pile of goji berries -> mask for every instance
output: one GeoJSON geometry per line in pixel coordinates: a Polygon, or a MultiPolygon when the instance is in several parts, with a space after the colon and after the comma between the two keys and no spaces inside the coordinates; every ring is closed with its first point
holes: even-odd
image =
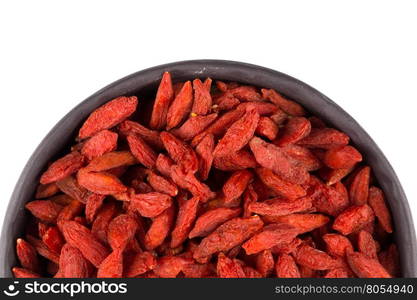
{"type": "Polygon", "coordinates": [[[25,206],[33,215],[28,223],[25,237],[17,239],[17,250],[20,266],[12,269],[15,277],[187,277],[389,277],[400,276],[398,252],[392,240],[392,221],[383,193],[372,178],[370,167],[363,164],[361,155],[349,142],[349,136],[328,126],[315,116],[309,116],[301,106],[271,89],[261,89],[251,86],[201,79],[173,84],[169,72],[163,75],[148,123],[133,114],[140,111],[143,103],[134,96],[117,98],[96,109],[82,125],[77,140],[70,153],[51,164],[41,177],[35,200],[25,206]]]}

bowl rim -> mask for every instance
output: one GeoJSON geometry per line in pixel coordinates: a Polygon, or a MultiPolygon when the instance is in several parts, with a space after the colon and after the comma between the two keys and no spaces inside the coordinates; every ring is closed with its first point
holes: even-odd
{"type": "Polygon", "coordinates": [[[392,212],[396,229],[401,227],[401,232],[395,234],[400,253],[402,272],[404,277],[417,277],[417,252],[416,237],[411,213],[407,199],[399,180],[392,167],[378,146],[362,127],[346,112],[328,97],[302,81],[280,72],[257,65],[234,61],[225,60],[204,59],[200,60],[189,60],[170,63],[148,68],[134,73],[120,79],[104,87],[77,105],[60,120],[47,134],[30,157],[21,174],[16,184],[8,204],[2,226],[0,241],[0,277],[11,277],[11,267],[16,260],[15,249],[16,227],[22,227],[24,210],[24,204],[30,200],[24,186],[38,177],[42,167],[46,163],[37,163],[44,161],[46,157],[52,158],[65,143],[56,146],[51,150],[51,142],[59,143],[59,138],[64,130],[75,130],[74,120],[77,125],[95,108],[101,104],[117,96],[130,94],[142,87],[155,86],[164,71],[170,71],[173,78],[205,77],[210,76],[214,79],[225,80],[232,80],[269,88],[274,88],[300,103],[315,115],[323,118],[334,126],[342,130],[346,126],[354,128],[349,136],[362,153],[366,153],[366,158],[375,162],[376,167],[370,163],[373,169],[379,169],[375,172],[378,182],[386,194],[395,194],[387,199],[391,207],[395,206],[392,212]]]}

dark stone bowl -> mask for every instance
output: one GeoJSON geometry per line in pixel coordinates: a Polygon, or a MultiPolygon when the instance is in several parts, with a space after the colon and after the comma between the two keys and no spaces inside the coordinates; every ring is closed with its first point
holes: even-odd
{"type": "Polygon", "coordinates": [[[197,60],[173,63],[155,67],[138,72],[115,82],[102,89],[82,102],[66,115],[49,133],[40,144],[25,167],[17,183],[8,206],[3,225],[0,244],[0,277],[12,277],[11,268],[17,264],[15,249],[16,238],[22,235],[27,215],[24,208],[25,203],[32,200],[41,173],[45,168],[48,162],[58,157],[73,140],[80,125],[93,110],[107,101],[117,96],[147,93],[151,90],[156,88],[163,72],[170,71],[174,79],[179,81],[191,79],[196,77],[235,81],[262,87],[273,88],[301,104],[311,112],[350,136],[353,143],[364,156],[368,164],[372,167],[374,175],[385,194],[392,211],[395,228],[395,238],[400,252],[402,272],[403,277],[417,277],[417,252],[415,231],[408,203],[400,183],[390,164],[376,144],[354,119],[335,103],[315,89],[300,81],[282,73],[258,66],[238,62],[215,60],[197,60]]]}

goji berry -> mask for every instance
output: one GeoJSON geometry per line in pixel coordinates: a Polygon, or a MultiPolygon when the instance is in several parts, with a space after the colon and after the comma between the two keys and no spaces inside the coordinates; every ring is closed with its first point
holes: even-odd
{"type": "Polygon", "coordinates": [[[377,259],[370,258],[362,253],[356,252],[347,253],[347,260],[351,268],[356,275],[361,278],[390,278],[391,276],[383,266],[379,263],[377,259]]]}
{"type": "Polygon", "coordinates": [[[382,191],[378,187],[371,186],[369,189],[369,193],[368,202],[370,206],[373,210],[381,226],[386,232],[391,233],[393,232],[392,225],[392,218],[389,210],[385,202],[384,195],[382,191]]]}
{"type": "Polygon", "coordinates": [[[154,103],[150,121],[149,126],[150,128],[159,130],[165,127],[167,120],[167,116],[168,110],[172,101],[173,101],[174,95],[172,84],[171,76],[169,72],[165,72],[162,77],[156,96],[154,103]]]}
{"type": "Polygon", "coordinates": [[[275,267],[277,277],[282,278],[299,278],[301,277],[300,272],[292,256],[291,256],[287,254],[280,254],[277,259],[277,261],[275,267]]]}
{"type": "Polygon", "coordinates": [[[108,130],[104,130],[99,132],[92,137],[84,143],[81,152],[89,160],[98,157],[108,152],[116,150],[118,137],[117,133],[108,130]]]}
{"type": "Polygon", "coordinates": [[[275,143],[277,145],[282,147],[291,144],[295,143],[300,140],[309,135],[311,129],[311,125],[309,120],[303,117],[293,117],[295,118],[290,118],[284,128],[283,134],[281,136],[275,143]]]}
{"type": "Polygon", "coordinates": [[[259,114],[253,109],[246,112],[244,116],[239,120],[232,124],[226,132],[224,136],[217,145],[214,150],[214,156],[219,157],[229,155],[243,148],[249,141],[253,136],[259,120],[259,114]]]}
{"type": "Polygon", "coordinates": [[[241,208],[231,208],[222,207],[210,210],[198,217],[195,223],[194,227],[189,234],[189,239],[196,237],[203,236],[203,237],[207,235],[217,228],[217,227],[225,222],[238,216],[241,212],[241,208]]]}
{"type": "Polygon", "coordinates": [[[79,138],[84,139],[90,137],[99,132],[103,130],[108,129],[117,125],[126,119],[135,112],[138,104],[138,99],[134,96],[129,97],[119,97],[112,100],[101,106],[90,114],[89,116],[82,126],[79,132],[79,138]]]}
{"type": "Polygon", "coordinates": [[[287,224],[271,224],[264,227],[261,232],[256,234],[247,241],[242,246],[247,254],[249,255],[261,252],[261,251],[269,249],[275,246],[280,245],[286,244],[293,240],[298,233],[297,229],[287,224]]]}
{"type": "Polygon", "coordinates": [[[297,166],[293,164],[280,148],[272,144],[268,143],[257,137],[253,137],[249,143],[249,145],[254,155],[256,160],[259,164],[265,168],[271,169],[274,173],[278,175],[284,179],[293,183],[301,184],[307,181],[309,177],[309,174],[305,168],[297,166]]]}
{"type": "Polygon", "coordinates": [[[262,220],[256,216],[246,218],[234,218],[224,223],[213,232],[203,239],[193,254],[195,260],[201,263],[205,263],[211,255],[218,252],[230,250],[230,249],[246,240],[258,231],[263,225],[262,220]]]}
{"type": "Polygon", "coordinates": [[[173,101],[168,110],[167,115],[167,130],[169,130],[180,125],[185,118],[191,111],[193,103],[193,92],[191,82],[187,81],[183,86],[178,94],[173,101]]]}
{"type": "Polygon", "coordinates": [[[78,152],[72,152],[59,159],[50,165],[47,170],[42,175],[40,179],[40,184],[46,184],[58,181],[74,173],[80,169],[84,164],[84,157],[78,152]]]}
{"type": "Polygon", "coordinates": [[[374,220],[374,214],[372,210],[369,206],[365,204],[365,205],[356,206],[352,206],[343,211],[342,213],[337,216],[333,224],[333,229],[334,229],[345,235],[347,235],[360,229],[367,224],[374,220]]]}
{"type": "Polygon", "coordinates": [[[209,77],[204,82],[204,83],[199,79],[197,79],[193,80],[194,100],[193,106],[192,108],[192,112],[198,115],[204,115],[208,114],[212,106],[212,98],[210,92],[212,81],[209,77]]]}

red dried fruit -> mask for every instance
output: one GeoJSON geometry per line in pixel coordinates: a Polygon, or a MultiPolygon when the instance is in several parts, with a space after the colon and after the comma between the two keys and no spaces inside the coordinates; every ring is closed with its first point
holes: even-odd
{"type": "Polygon", "coordinates": [[[191,144],[194,148],[201,140],[204,136],[208,134],[212,134],[216,137],[218,137],[222,136],[231,125],[238,120],[243,116],[245,112],[244,110],[239,110],[235,109],[229,111],[225,113],[217,119],[205,130],[201,133],[194,137],[191,143],[191,144]]]}
{"type": "Polygon", "coordinates": [[[209,187],[200,181],[195,177],[193,173],[189,172],[185,173],[179,165],[174,165],[171,169],[171,175],[172,179],[178,186],[191,192],[192,195],[200,198],[200,201],[205,202],[215,197],[215,193],[211,191],[209,187]]]}
{"type": "Polygon", "coordinates": [[[197,214],[198,206],[200,201],[200,197],[194,197],[188,200],[183,200],[179,202],[179,208],[175,226],[171,234],[171,242],[170,244],[171,248],[175,248],[179,246],[184,242],[190,232],[197,214]]]}
{"type": "Polygon", "coordinates": [[[106,195],[122,193],[127,191],[127,187],[123,185],[119,179],[115,176],[109,173],[105,172],[90,172],[86,169],[81,169],[77,174],[77,179],[80,185],[90,191],[97,194],[106,195]]]}
{"type": "Polygon", "coordinates": [[[117,168],[125,166],[129,166],[137,163],[135,157],[128,151],[115,151],[106,153],[101,156],[94,159],[89,163],[87,167],[83,168],[88,172],[95,172],[110,171],[108,172],[114,176],[117,176],[111,173],[111,170],[117,168]]]}
{"type": "Polygon", "coordinates": [[[224,223],[213,232],[203,239],[194,252],[193,256],[196,261],[202,263],[206,262],[212,254],[223,251],[229,250],[246,240],[258,231],[263,225],[262,220],[257,216],[246,218],[234,218],[224,223]]]}
{"type": "Polygon", "coordinates": [[[24,268],[15,267],[11,269],[15,278],[41,278],[41,276],[40,275],[36,273],[31,271],[24,268]]]}
{"type": "Polygon", "coordinates": [[[353,247],[349,239],[346,237],[338,234],[330,233],[331,234],[327,234],[323,235],[322,239],[323,239],[326,245],[326,251],[331,255],[336,256],[345,257],[345,254],[353,251],[353,247]]]}
{"type": "Polygon", "coordinates": [[[20,238],[15,244],[21,268],[12,268],[16,277],[92,277],[191,278],[234,277],[258,278],[274,276],[328,278],[400,275],[398,251],[392,241],[392,219],[382,191],[371,185],[370,167],[356,168],[362,157],[349,143],[349,136],[335,129],[326,127],[323,121],[314,116],[304,117],[305,111],[299,104],[284,98],[273,90],[263,88],[261,96],[258,88],[233,82],[217,82],[215,88],[211,89],[212,79],[172,83],[170,74],[166,71],[158,89],[152,113],[145,104],[141,111],[136,110],[138,102],[136,97],[119,97],[96,109],[82,126],[79,136],[66,156],[52,163],[42,177],[35,196],[38,200],[28,203],[27,207],[33,214],[25,228],[27,243],[20,238]],[[150,113],[150,128],[126,118],[145,118],[150,113]],[[359,252],[355,253],[351,243],[355,244],[359,252]]]}
{"type": "Polygon", "coordinates": [[[214,99],[216,104],[212,107],[214,110],[219,111],[226,110],[230,110],[234,108],[240,104],[240,102],[238,98],[234,97],[231,93],[227,92],[223,94],[222,94],[214,99]]]}
{"type": "Polygon", "coordinates": [[[85,258],[91,262],[94,266],[99,267],[102,262],[107,256],[109,252],[94,236],[89,229],[85,227],[74,221],[66,221],[63,226],[63,234],[66,241],[72,246],[78,249],[82,253],[85,258]]]}
{"type": "Polygon", "coordinates": [[[296,252],[295,257],[297,264],[305,266],[314,270],[327,270],[337,268],[342,266],[339,260],[333,258],[326,253],[310,246],[304,243],[296,252]]]}
{"type": "Polygon", "coordinates": [[[18,259],[22,267],[28,270],[37,273],[41,272],[40,271],[40,266],[38,258],[36,249],[30,244],[22,238],[18,238],[16,244],[16,251],[18,259]]]}
{"type": "Polygon", "coordinates": [[[375,241],[370,233],[364,230],[362,230],[358,233],[357,238],[357,245],[358,251],[369,257],[374,259],[378,259],[377,252],[378,252],[377,245],[375,241]]]}
{"type": "Polygon", "coordinates": [[[358,162],[362,161],[362,155],[353,147],[348,145],[337,148],[327,150],[324,156],[323,161],[327,166],[333,169],[350,168],[354,166],[358,162]]]}
{"type": "Polygon", "coordinates": [[[297,145],[287,145],[287,146],[280,148],[290,161],[294,165],[305,168],[308,171],[314,171],[320,169],[322,166],[322,164],[318,158],[307,148],[302,147],[297,145]]]}
{"type": "Polygon", "coordinates": [[[190,263],[183,266],[182,270],[182,274],[183,272],[185,278],[204,278],[212,274],[213,269],[212,265],[208,264],[207,264],[190,263]]]}
{"type": "Polygon", "coordinates": [[[156,161],[156,168],[160,173],[166,177],[170,177],[171,175],[171,167],[175,164],[172,160],[172,159],[168,157],[163,154],[159,154],[156,161]]]}
{"type": "Polygon", "coordinates": [[[167,115],[167,131],[181,124],[185,118],[191,111],[193,103],[193,91],[192,86],[190,81],[186,81],[180,91],[176,96],[168,110],[167,115]]]}
{"type": "Polygon", "coordinates": [[[176,97],[178,95],[182,88],[184,84],[184,82],[178,82],[173,84],[174,96],[176,97]]]}
{"type": "Polygon", "coordinates": [[[325,185],[319,180],[313,179],[310,184],[310,188],[308,190],[308,194],[313,200],[313,205],[316,210],[320,212],[334,216],[336,216],[345,209],[349,206],[349,199],[343,194],[333,187],[325,185]]]}
{"type": "Polygon", "coordinates": [[[263,183],[272,190],[278,195],[284,198],[291,199],[296,199],[302,197],[306,195],[306,191],[300,185],[291,183],[286,181],[282,179],[277,175],[272,172],[272,170],[265,168],[257,168],[256,173],[263,183]]]}
{"type": "Polygon", "coordinates": [[[350,173],[352,172],[353,168],[352,166],[352,168],[340,169],[321,169],[320,175],[326,180],[326,184],[328,185],[332,185],[340,181],[350,173]]]}
{"type": "Polygon", "coordinates": [[[153,270],[156,275],[162,278],[175,278],[182,270],[185,266],[193,262],[191,261],[193,260],[184,258],[177,256],[166,256],[159,259],[158,260],[157,265],[153,270]]]}
{"type": "Polygon", "coordinates": [[[90,268],[87,261],[82,254],[78,249],[66,243],[62,248],[61,253],[59,260],[59,276],[55,277],[66,278],[85,278],[90,276],[89,272],[90,268]]]}
{"type": "Polygon", "coordinates": [[[250,204],[258,201],[258,196],[252,184],[249,184],[245,191],[243,195],[243,217],[248,217],[251,215],[251,211],[249,209],[250,204]]]}
{"type": "Polygon", "coordinates": [[[203,84],[200,79],[197,79],[193,80],[194,97],[194,101],[192,109],[192,112],[198,115],[204,115],[208,114],[212,106],[212,98],[210,92],[212,81],[210,78],[207,78],[204,82],[203,84]]]}
{"type": "Polygon", "coordinates": [[[272,120],[278,125],[282,125],[288,118],[288,116],[283,110],[279,109],[278,108],[274,114],[270,116],[271,120],[272,120]]]}
{"type": "Polygon", "coordinates": [[[295,252],[300,245],[304,243],[304,241],[298,238],[296,238],[287,244],[277,245],[271,248],[271,252],[274,254],[291,254],[295,252]]]}
{"type": "Polygon", "coordinates": [[[246,278],[262,278],[262,274],[255,269],[251,267],[247,266],[244,265],[243,268],[245,275],[246,278]]]}
{"type": "Polygon", "coordinates": [[[318,214],[293,214],[289,215],[276,217],[269,217],[267,216],[263,217],[264,221],[268,223],[272,221],[275,222],[284,223],[292,226],[296,228],[300,234],[312,231],[315,229],[325,225],[330,221],[330,218],[324,215],[318,214]]]}
{"type": "Polygon", "coordinates": [[[214,139],[213,135],[211,134],[207,134],[196,147],[195,150],[199,158],[199,176],[201,180],[205,180],[208,178],[210,170],[212,166],[213,161],[214,139]]]}
{"type": "Polygon", "coordinates": [[[350,276],[344,268],[338,268],[336,269],[330,270],[322,277],[325,278],[347,278],[350,276]]]}
{"type": "Polygon", "coordinates": [[[220,278],[244,278],[247,276],[246,275],[241,265],[234,259],[233,260],[227,257],[222,253],[221,252],[218,256],[217,265],[217,273],[220,278]]]}
{"type": "Polygon", "coordinates": [[[262,116],[259,121],[255,132],[259,135],[268,138],[271,142],[273,139],[274,141],[277,136],[279,129],[277,125],[271,118],[262,116]]]}
{"type": "Polygon", "coordinates": [[[39,255],[55,263],[59,263],[59,254],[50,250],[42,241],[32,236],[28,235],[27,234],[26,238],[29,243],[34,247],[39,255]]]}
{"type": "Polygon", "coordinates": [[[122,277],[123,271],[123,258],[122,251],[118,250],[115,250],[109,255],[105,258],[98,268],[97,273],[97,278],[118,278],[122,277]]]}
{"type": "Polygon", "coordinates": [[[358,277],[363,278],[391,278],[390,274],[387,271],[378,261],[377,259],[372,259],[361,253],[357,252],[351,252],[347,254],[347,260],[349,265],[352,270],[358,277]]]}
{"type": "Polygon", "coordinates": [[[351,203],[355,205],[362,205],[367,203],[369,190],[370,174],[370,167],[366,166],[367,167],[362,168],[354,177],[349,189],[349,194],[351,203]]]}
{"type": "Polygon", "coordinates": [[[69,176],[81,168],[84,164],[84,157],[78,152],[72,152],[68,154],[51,164],[48,168],[42,175],[40,179],[40,184],[46,184],[50,183],[55,182],[69,176]]]}
{"type": "Polygon", "coordinates": [[[45,185],[41,184],[38,187],[35,196],[36,199],[40,199],[47,198],[53,196],[59,192],[59,190],[58,186],[54,183],[50,183],[45,185]]]}
{"type": "Polygon", "coordinates": [[[167,116],[168,110],[172,101],[174,97],[174,93],[172,85],[171,76],[169,72],[165,72],[162,77],[156,96],[153,108],[149,125],[153,129],[157,129],[159,130],[165,127],[167,120],[167,116]]]}
{"type": "Polygon", "coordinates": [[[241,208],[233,208],[219,207],[221,208],[216,208],[208,211],[198,217],[195,223],[194,227],[189,234],[190,239],[201,236],[203,237],[206,236],[214,230],[220,225],[231,219],[237,217],[241,212],[241,208]]]}
{"type": "Polygon", "coordinates": [[[171,133],[177,137],[185,141],[190,140],[200,133],[205,129],[212,123],[215,121],[218,115],[216,112],[212,114],[199,116],[191,115],[189,119],[184,122],[181,127],[171,130],[171,133]]]}
{"type": "Polygon", "coordinates": [[[259,101],[257,102],[245,102],[238,105],[236,109],[242,111],[242,112],[246,112],[250,110],[254,110],[261,116],[268,116],[274,114],[279,108],[275,105],[270,103],[259,101]]]}
{"type": "Polygon", "coordinates": [[[130,203],[131,208],[136,210],[144,217],[152,218],[157,216],[165,210],[172,205],[172,198],[168,195],[156,192],[150,192],[152,193],[140,194],[135,194],[131,195],[131,205],[130,203]]]}
{"type": "Polygon", "coordinates": [[[152,250],[161,245],[164,241],[168,235],[170,231],[173,224],[174,218],[174,208],[172,205],[163,212],[154,218],[153,217],[152,223],[145,235],[144,242],[145,248],[148,250],[152,250]]]}
{"type": "Polygon", "coordinates": [[[217,79],[216,84],[217,89],[221,91],[222,92],[226,92],[228,88],[228,85],[224,82],[218,80],[217,79]]]}
{"type": "Polygon", "coordinates": [[[59,214],[57,218],[57,224],[62,233],[62,226],[65,220],[66,221],[71,220],[77,216],[81,213],[84,207],[84,205],[80,202],[76,200],[73,200],[63,208],[59,214]]]}
{"type": "Polygon", "coordinates": [[[249,141],[253,136],[259,120],[259,114],[253,109],[248,110],[242,118],[231,125],[227,130],[223,138],[219,142],[215,148],[214,153],[214,157],[219,157],[229,155],[243,148],[249,141]]]}
{"type": "Polygon", "coordinates": [[[224,204],[227,205],[231,203],[235,200],[239,198],[243,193],[250,182],[252,180],[253,176],[251,172],[247,170],[241,170],[239,171],[235,171],[229,178],[223,186],[222,190],[224,195],[224,204]]]}
{"type": "Polygon", "coordinates": [[[336,148],[347,145],[349,142],[349,137],[345,134],[335,129],[331,128],[321,128],[319,129],[313,128],[308,136],[299,141],[298,144],[309,148],[316,148],[329,149],[336,148]]]}
{"type": "Polygon", "coordinates": [[[170,181],[152,171],[148,171],[148,177],[147,179],[149,184],[155,191],[168,194],[169,196],[174,197],[178,194],[178,188],[170,181]]]}
{"type": "Polygon", "coordinates": [[[255,168],[257,165],[255,158],[248,150],[242,149],[227,156],[215,157],[213,163],[215,168],[224,171],[234,171],[241,170],[249,168],[255,168]]]}
{"type": "Polygon", "coordinates": [[[303,117],[293,117],[295,118],[290,118],[284,128],[284,131],[280,138],[275,142],[275,144],[282,147],[290,144],[294,144],[310,134],[311,128],[311,124],[309,120],[303,117]]]}
{"type": "Polygon", "coordinates": [[[287,254],[280,254],[277,259],[277,261],[275,267],[277,277],[282,278],[299,278],[301,277],[300,272],[292,256],[291,256],[287,254]]]}
{"type": "Polygon", "coordinates": [[[50,226],[45,223],[38,223],[38,235],[41,239],[42,237],[48,229],[49,227],[50,226]]]}
{"type": "Polygon", "coordinates": [[[93,136],[95,134],[103,130],[111,128],[120,123],[126,119],[133,114],[136,109],[138,104],[138,99],[134,96],[129,97],[119,97],[112,100],[101,106],[90,114],[89,116],[82,126],[79,132],[79,138],[82,139],[93,136]]]}
{"type": "Polygon", "coordinates": [[[145,273],[152,270],[156,267],[157,261],[155,256],[150,252],[141,252],[143,253],[139,253],[135,254],[131,260],[130,259],[126,265],[125,263],[124,273],[124,277],[132,278],[145,273]]]}
{"type": "Polygon", "coordinates": [[[82,147],[81,152],[88,160],[92,160],[93,158],[98,157],[108,152],[116,150],[118,137],[117,133],[108,130],[104,130],[99,132],[92,137],[84,143],[82,147]]]}
{"type": "Polygon", "coordinates": [[[128,214],[121,214],[116,217],[110,222],[108,226],[107,239],[109,244],[113,251],[119,251],[123,252],[129,242],[132,241],[135,235],[138,225],[135,218],[128,214]]]}
{"type": "Polygon", "coordinates": [[[338,183],[334,184],[334,188],[344,200],[344,202],[349,202],[349,196],[348,191],[345,185],[341,182],[336,182],[338,183]]]}
{"type": "Polygon", "coordinates": [[[256,234],[243,244],[242,248],[243,247],[247,255],[255,254],[264,250],[270,249],[275,246],[280,245],[287,244],[295,238],[298,233],[297,229],[287,224],[271,224],[264,227],[261,232],[256,234]]]}
{"type": "Polygon", "coordinates": [[[307,181],[309,177],[309,174],[306,169],[292,164],[288,157],[284,153],[280,148],[272,144],[268,143],[257,137],[253,137],[249,143],[249,145],[254,155],[256,160],[259,164],[265,168],[271,169],[272,171],[283,179],[293,183],[301,184],[307,181]]]}
{"type": "Polygon", "coordinates": [[[263,89],[261,90],[263,99],[267,99],[279,107],[285,112],[290,115],[295,116],[304,116],[305,112],[303,108],[297,103],[293,101],[289,100],[285,98],[274,90],[272,89],[263,89]]]}
{"type": "Polygon", "coordinates": [[[127,140],[129,145],[130,150],[136,159],[143,165],[148,168],[153,168],[155,164],[157,158],[157,154],[153,151],[151,147],[145,143],[145,141],[139,136],[134,134],[130,134],[127,136],[127,140]]]}
{"type": "Polygon", "coordinates": [[[185,170],[189,172],[195,173],[198,169],[199,164],[197,155],[191,147],[182,141],[180,140],[170,133],[162,131],[160,135],[165,148],[169,154],[172,159],[185,170]]]}
{"type": "Polygon", "coordinates": [[[64,241],[62,236],[60,232],[56,226],[50,226],[41,237],[44,243],[52,252],[59,253],[61,252],[61,249],[64,244],[64,241]]]}
{"type": "Polygon", "coordinates": [[[383,267],[388,271],[391,276],[396,277],[400,276],[401,274],[400,266],[400,262],[398,250],[395,244],[391,244],[385,251],[381,251],[378,256],[380,262],[383,267]]]}
{"type": "Polygon", "coordinates": [[[386,232],[391,233],[393,232],[392,225],[392,218],[389,210],[386,204],[382,190],[376,187],[372,186],[369,189],[369,193],[368,202],[370,206],[373,210],[381,226],[386,232]]]}
{"type": "Polygon", "coordinates": [[[270,250],[265,250],[258,254],[257,255],[255,260],[256,268],[260,273],[262,277],[266,277],[270,276],[273,271],[275,263],[274,260],[272,253],[270,250]]]}
{"type": "Polygon", "coordinates": [[[123,122],[118,126],[119,131],[122,135],[126,136],[130,134],[135,134],[139,136],[147,143],[151,146],[157,149],[162,149],[163,145],[159,135],[159,131],[152,130],[136,122],[129,120],[127,120],[123,122]]]}
{"type": "Polygon", "coordinates": [[[86,199],[85,214],[87,222],[89,223],[93,222],[93,221],[105,198],[105,197],[106,196],[93,193],[91,193],[86,199]]]}
{"type": "Polygon", "coordinates": [[[229,93],[240,100],[245,101],[259,101],[262,99],[256,88],[252,86],[239,86],[228,90],[229,93]]]}
{"type": "Polygon", "coordinates": [[[345,235],[347,235],[360,229],[367,224],[374,220],[374,214],[372,210],[369,206],[365,204],[365,205],[356,206],[352,206],[343,211],[342,213],[337,216],[333,224],[333,229],[336,230],[345,235]]]}
{"type": "Polygon", "coordinates": [[[72,176],[69,176],[65,178],[56,182],[56,184],[63,193],[64,193],[73,199],[75,199],[83,203],[86,203],[86,196],[87,198],[89,192],[84,188],[80,186],[76,179],[72,176]]]}
{"type": "Polygon", "coordinates": [[[56,220],[60,212],[63,208],[64,207],[50,200],[33,200],[35,201],[28,202],[25,206],[25,208],[29,210],[35,217],[44,222],[48,223],[52,223],[56,222],[56,220]]]}
{"type": "Polygon", "coordinates": [[[312,206],[312,202],[310,197],[303,197],[296,200],[287,200],[278,198],[274,198],[270,199],[260,202],[255,202],[250,204],[248,208],[249,211],[256,214],[274,217],[282,216],[305,211],[309,210],[312,206]]]}

